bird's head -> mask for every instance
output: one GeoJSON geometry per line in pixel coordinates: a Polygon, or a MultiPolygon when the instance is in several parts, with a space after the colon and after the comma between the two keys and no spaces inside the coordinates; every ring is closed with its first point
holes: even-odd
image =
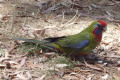
{"type": "Polygon", "coordinates": [[[107,23],[104,21],[98,20],[100,21],[97,21],[93,22],[90,26],[91,29],[93,34],[98,35],[96,36],[102,35],[103,32],[107,30],[107,23]]]}
{"type": "Polygon", "coordinates": [[[90,26],[82,31],[83,33],[86,32],[94,35],[95,39],[96,37],[98,41],[101,41],[102,37],[102,33],[107,30],[107,23],[105,21],[99,20],[98,21],[94,21],[90,26]]]}
{"type": "Polygon", "coordinates": [[[97,21],[97,23],[92,27],[95,29],[102,29],[104,31],[108,30],[107,29],[107,23],[104,21],[99,21],[101,20],[97,21]]]}

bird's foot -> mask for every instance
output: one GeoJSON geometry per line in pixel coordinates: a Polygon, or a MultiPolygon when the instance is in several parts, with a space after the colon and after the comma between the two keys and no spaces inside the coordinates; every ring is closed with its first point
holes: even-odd
{"type": "Polygon", "coordinates": [[[100,60],[100,57],[93,54],[88,54],[90,55],[87,55],[83,58],[87,61],[94,61],[92,62],[100,60]]]}

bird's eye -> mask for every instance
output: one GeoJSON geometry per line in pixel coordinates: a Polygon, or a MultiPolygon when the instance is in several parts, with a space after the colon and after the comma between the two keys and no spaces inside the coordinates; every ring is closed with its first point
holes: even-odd
{"type": "Polygon", "coordinates": [[[97,24],[98,27],[101,27],[101,24],[97,24]]]}
{"type": "Polygon", "coordinates": [[[99,24],[95,24],[93,27],[94,29],[98,28],[102,28],[102,25],[98,23],[99,24]]]}

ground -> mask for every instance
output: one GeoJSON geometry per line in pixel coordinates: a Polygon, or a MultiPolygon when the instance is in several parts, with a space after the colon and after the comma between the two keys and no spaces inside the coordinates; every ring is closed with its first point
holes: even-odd
{"type": "Polygon", "coordinates": [[[0,80],[7,80],[5,79],[14,80],[120,80],[120,35],[120,1],[118,0],[96,0],[98,1],[90,0],[85,0],[87,1],[79,0],[43,0],[45,1],[39,0],[0,0],[0,80]],[[96,21],[97,20],[103,20],[107,22],[107,30],[108,31],[104,32],[102,41],[100,44],[92,53],[95,54],[100,57],[100,60],[96,61],[91,61],[83,60],[85,61],[77,60],[77,61],[72,59],[72,61],[70,58],[63,55],[58,55],[62,53],[60,53],[54,50],[50,50],[50,51],[46,48],[39,47],[35,45],[33,46],[32,44],[28,45],[29,44],[24,44],[23,41],[15,40],[11,38],[14,37],[18,37],[42,40],[45,38],[49,37],[62,36],[73,35],[80,32],[81,31],[87,27],[94,21],[96,21]]]}

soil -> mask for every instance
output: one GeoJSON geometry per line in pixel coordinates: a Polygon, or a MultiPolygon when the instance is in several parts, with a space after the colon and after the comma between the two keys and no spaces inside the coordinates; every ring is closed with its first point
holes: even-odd
{"type": "Polygon", "coordinates": [[[87,1],[81,0],[28,0],[0,0],[0,79],[3,80],[9,79],[10,80],[120,80],[120,25],[120,1],[118,0],[96,0],[98,1],[90,0],[92,1],[86,0],[87,1]],[[40,54],[34,54],[33,51],[33,47],[27,46],[27,48],[24,46],[22,41],[10,39],[13,37],[20,37],[25,38],[42,40],[45,38],[50,37],[54,37],[72,35],[78,33],[83,30],[87,27],[94,21],[96,21],[97,20],[103,20],[107,22],[107,30],[108,31],[104,32],[102,41],[100,44],[92,53],[100,57],[100,60],[96,61],[86,61],[88,60],[83,61],[69,60],[69,58],[63,55],[59,55],[58,52],[50,51],[45,48],[45,52],[43,48],[34,52],[40,54]],[[72,64],[74,63],[77,64],[76,67],[72,64]]]}

